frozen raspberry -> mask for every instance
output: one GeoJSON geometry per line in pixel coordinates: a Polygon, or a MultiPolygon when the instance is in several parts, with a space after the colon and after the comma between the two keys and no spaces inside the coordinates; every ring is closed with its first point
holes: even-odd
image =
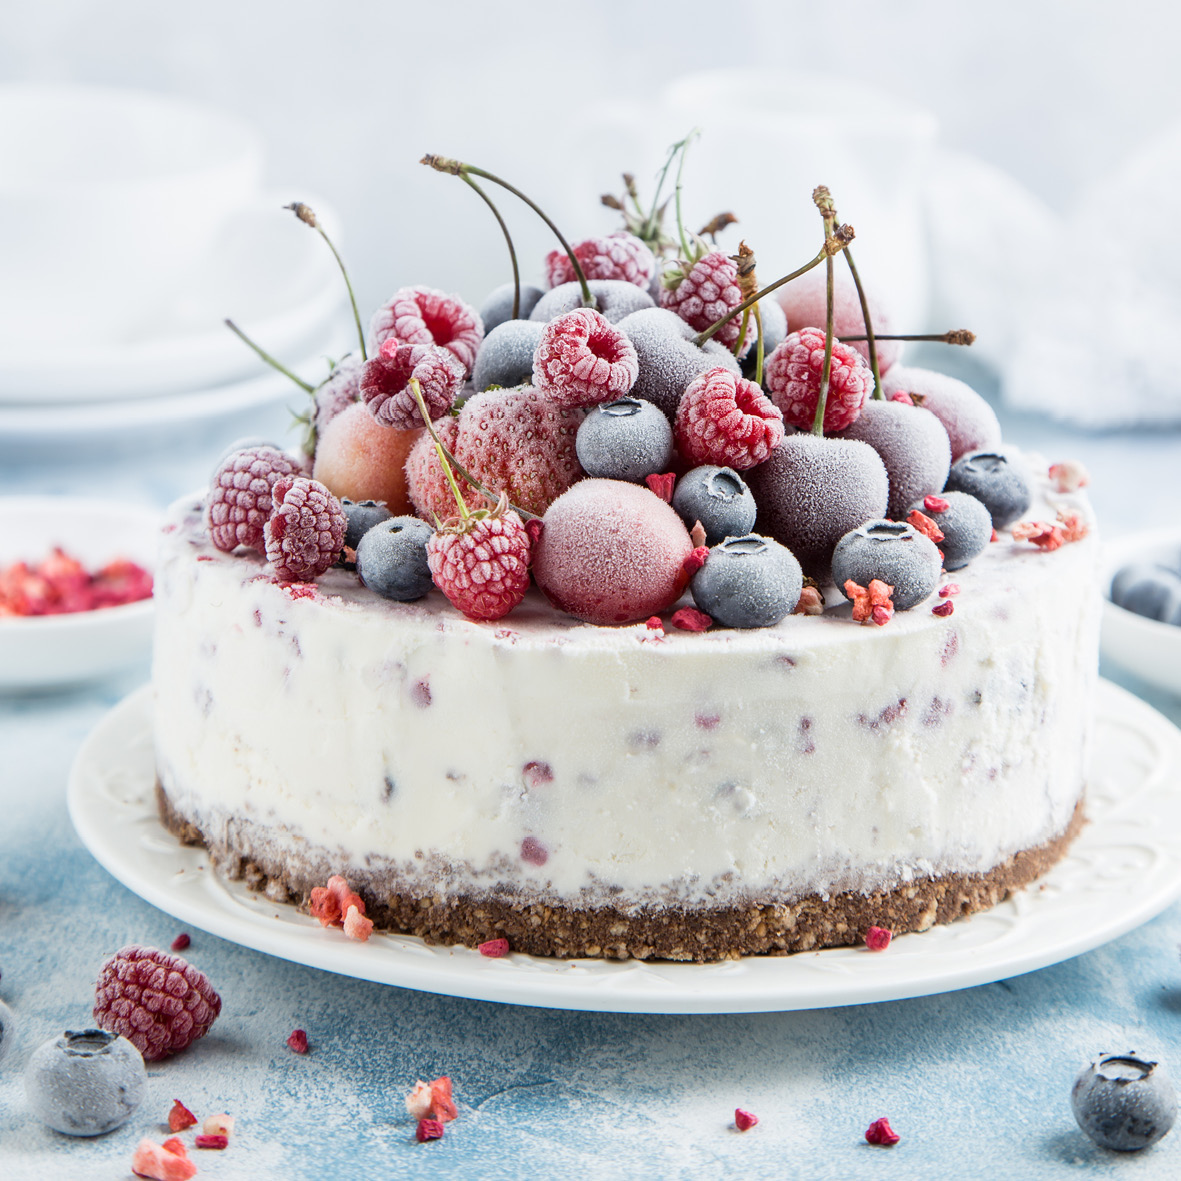
{"type": "Polygon", "coordinates": [[[363,365],[359,356],[350,355],[337,364],[329,375],[315,390],[312,423],[317,440],[332,420],[354,403],[360,399],[360,382],[363,365]]]}
{"type": "Polygon", "coordinates": [[[454,354],[464,367],[465,373],[470,373],[484,332],[483,324],[478,313],[457,297],[426,287],[400,288],[373,316],[369,324],[370,352],[375,355],[383,341],[392,336],[404,343],[441,346],[454,354]]]}
{"type": "Polygon", "coordinates": [[[528,587],[531,543],[518,514],[510,510],[501,514],[469,519],[453,531],[436,532],[427,544],[428,561],[435,584],[457,608],[470,618],[479,621],[490,621],[504,617],[521,602],[528,587]]]}
{"type": "Polygon", "coordinates": [[[704,464],[728,467],[741,472],[765,461],[784,436],[782,412],[770,402],[755,383],[735,375],[727,369],[718,367],[706,371],[689,385],[678,406],[675,429],[676,444],[680,454],[694,465],[704,464]]]}
{"type": "Polygon", "coordinates": [[[347,498],[358,503],[369,500],[384,503],[393,515],[405,515],[412,511],[405,470],[406,459],[414,443],[424,432],[420,430],[401,431],[380,425],[364,405],[358,402],[350,406],[332,420],[318,439],[312,477],[322,483],[338,498],[347,498]]]}
{"type": "MultiPolygon", "coordinates": [[[[582,411],[555,406],[547,395],[529,386],[516,389],[487,391],[467,399],[458,418],[447,417],[434,424],[445,447],[487,488],[530,512],[541,514],[582,475],[576,452],[577,433],[583,417],[582,411]]],[[[444,520],[456,513],[455,499],[444,476],[432,439],[424,432],[410,453],[405,468],[414,509],[428,521],[435,515],[444,520]]],[[[487,501],[456,473],[456,482],[469,508],[487,508],[487,501]]]]}
{"type": "Polygon", "coordinates": [[[155,1061],[181,1051],[206,1034],[221,1010],[221,1000],[205,975],[182,958],[157,949],[133,945],[122,948],[102,966],[97,983],[93,1014],[99,1028],[123,1035],[138,1048],[146,1061],[155,1061]]]}
{"type": "MultiPolygon", "coordinates": [[[[661,307],[671,310],[700,333],[743,302],[737,279],[737,268],[735,262],[719,250],[707,254],[693,265],[674,289],[661,289],[661,307]]],[[[712,337],[730,350],[737,343],[743,316],[735,316],[712,337]]],[[[754,342],[756,330],[752,313],[743,346],[742,353],[754,342]]]]}
{"type": "Polygon", "coordinates": [[[265,527],[266,555],[278,577],[289,582],[309,581],[324,573],[336,560],[343,550],[347,519],[341,504],[321,482],[301,477],[283,477],[274,486],[275,509],[265,527]]]}
{"type": "MultiPolygon", "coordinates": [[[[818,267],[790,283],[777,294],[787,318],[788,332],[796,332],[806,327],[814,327],[824,332],[827,316],[827,282],[825,268],[818,267]]],[[[835,337],[865,335],[866,327],[856,286],[842,263],[834,277],[834,333],[835,337]]],[[[876,341],[880,373],[884,377],[901,355],[902,343],[895,341],[876,341]]],[[[873,328],[876,334],[891,333],[891,321],[885,310],[872,292],[867,294],[873,328]]],[[[868,342],[858,341],[849,345],[869,361],[868,342]]]]}
{"type": "Polygon", "coordinates": [[[223,461],[214,475],[207,504],[206,519],[214,547],[230,553],[239,545],[265,552],[264,527],[272,512],[272,490],[279,477],[302,475],[302,469],[296,459],[274,448],[258,447],[234,452],[223,461]]]}
{"type": "Polygon", "coordinates": [[[671,506],[644,487],[619,481],[594,478],[581,481],[554,502],[546,512],[534,556],[534,575],[539,587],[556,607],[584,621],[599,624],[618,624],[644,620],[669,608],[683,592],[689,578],[683,563],[693,549],[687,529],[671,506]]]}
{"type": "MultiPolygon", "coordinates": [[[[626,232],[618,232],[607,236],[588,238],[572,247],[587,280],[623,280],[647,291],[656,269],[656,262],[651,250],[638,237],[626,232]]],[[[548,285],[552,288],[577,280],[568,255],[564,250],[553,250],[546,256],[545,269],[548,285]]]]}
{"type": "Polygon", "coordinates": [[[638,361],[636,351],[625,334],[612,325],[597,311],[580,307],[553,320],[546,327],[536,351],[533,369],[534,385],[546,392],[557,405],[569,408],[587,407],[620,398],[632,388],[638,375],[638,361]]]}
{"type": "MultiPolygon", "coordinates": [[[[825,331],[809,327],[788,336],[766,360],[765,384],[788,424],[806,431],[811,430],[819,398],[824,363],[825,331]]],[[[829,434],[848,428],[857,418],[873,386],[873,374],[856,351],[834,339],[831,364],[831,374],[823,425],[824,433],[829,434]]]]}
{"type": "Polygon", "coordinates": [[[401,343],[391,337],[383,341],[376,356],[365,363],[360,380],[360,393],[370,412],[381,425],[400,430],[410,430],[423,426],[417,403],[408,383],[413,378],[417,379],[430,417],[433,421],[450,410],[463,383],[464,369],[453,354],[439,346],[401,343]]]}

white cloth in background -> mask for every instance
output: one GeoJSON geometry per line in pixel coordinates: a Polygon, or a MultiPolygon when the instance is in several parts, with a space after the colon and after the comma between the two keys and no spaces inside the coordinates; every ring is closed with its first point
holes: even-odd
{"type": "Polygon", "coordinates": [[[969,326],[979,334],[976,349],[1001,373],[1003,397],[1012,405],[1090,427],[1181,424],[1181,126],[1152,138],[1084,191],[1067,217],[1058,215],[1006,173],[969,156],[940,153],[932,167],[930,214],[936,317],[948,327],[969,326]]]}

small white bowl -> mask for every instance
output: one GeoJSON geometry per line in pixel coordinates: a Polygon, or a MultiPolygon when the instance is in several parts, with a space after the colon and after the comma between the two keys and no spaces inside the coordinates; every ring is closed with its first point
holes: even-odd
{"type": "Polygon", "coordinates": [[[1181,530],[1176,527],[1130,535],[1105,546],[1104,579],[1103,589],[1105,597],[1102,623],[1101,648],[1103,656],[1151,684],[1181,696],[1181,627],[1149,619],[1119,607],[1109,600],[1111,580],[1122,567],[1134,562],[1157,562],[1175,567],[1181,554],[1181,530]]]}
{"type": "MultiPolygon", "coordinates": [[[[151,650],[153,602],[149,599],[125,605],[63,615],[0,618],[0,691],[38,689],[83,682],[123,670],[146,659],[151,650]]],[[[39,562],[57,545],[93,570],[116,558],[125,557],[153,570],[161,516],[153,510],[129,504],[57,497],[0,497],[0,567],[19,560],[39,562]]]]}

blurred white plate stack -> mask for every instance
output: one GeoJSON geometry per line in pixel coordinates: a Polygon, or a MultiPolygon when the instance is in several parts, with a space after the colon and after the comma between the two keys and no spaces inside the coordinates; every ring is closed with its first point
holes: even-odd
{"type": "Polygon", "coordinates": [[[250,129],[226,115],[161,95],[105,88],[14,84],[0,87],[0,279],[0,453],[26,452],[28,447],[92,447],[114,432],[184,428],[254,408],[297,405],[305,397],[291,382],[269,369],[223,325],[227,317],[313,384],[327,372],[324,357],[342,354],[353,343],[344,330],[344,284],[323,241],[281,207],[297,198],[309,202],[332,233],[333,213],[310,195],[260,191],[262,149],[250,129]]]}

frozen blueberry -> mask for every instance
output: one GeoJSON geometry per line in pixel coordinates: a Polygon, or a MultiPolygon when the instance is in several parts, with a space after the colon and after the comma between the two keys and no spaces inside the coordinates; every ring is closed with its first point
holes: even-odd
{"type": "Polygon", "coordinates": [[[773,626],[791,612],[798,602],[803,583],[802,571],[799,563],[791,552],[774,540],[754,534],[731,537],[710,549],[706,563],[692,578],[691,587],[694,600],[698,607],[724,626],[739,628],[757,628],[773,626]]]}
{"type": "Polygon", "coordinates": [[[580,465],[588,475],[636,482],[648,475],[667,471],[671,457],[673,442],[672,430],[667,418],[653,404],[637,398],[626,397],[592,408],[579,426],[576,437],[576,452],[580,465]]]}
{"type": "MultiPolygon", "coordinates": [[[[654,307],[654,302],[647,292],[633,284],[623,280],[588,280],[588,286],[596,301],[597,310],[610,322],[615,323],[635,311],[654,307]]],[[[553,288],[537,303],[530,314],[529,319],[543,324],[582,306],[582,291],[579,282],[573,281],[553,288]]]]}
{"type": "Polygon", "coordinates": [[[639,373],[630,395],[652,402],[671,420],[675,417],[678,403],[690,383],[708,369],[723,366],[735,374],[739,373],[738,364],[728,349],[712,339],[700,347],[695,343],[696,331],[675,313],[667,309],[650,307],[632,313],[618,322],[618,327],[628,336],[636,350],[639,364],[639,373]]]}
{"type": "Polygon", "coordinates": [[[531,381],[535,352],[544,332],[545,324],[517,318],[504,322],[487,334],[479,347],[473,371],[472,382],[476,392],[481,392],[494,385],[509,388],[531,381]]]}
{"type": "Polygon", "coordinates": [[[944,568],[948,571],[959,570],[985,549],[991,539],[992,519],[986,507],[974,497],[962,492],[944,492],[940,498],[948,504],[948,509],[938,510],[925,507],[924,500],[919,500],[909,506],[908,512],[916,509],[932,519],[944,534],[944,540],[937,544],[944,556],[944,568]]]}
{"type": "Polygon", "coordinates": [[[962,456],[952,466],[945,486],[948,491],[966,492],[981,501],[989,511],[994,528],[1001,529],[1015,521],[1029,508],[1031,501],[1030,488],[1024,477],[1005,456],[993,451],[974,451],[962,456]]]}
{"type": "Polygon", "coordinates": [[[419,518],[404,516],[381,521],[366,532],[357,546],[357,573],[362,583],[382,597],[401,602],[412,602],[425,596],[433,585],[427,559],[426,546],[433,532],[430,526],[419,518]]]}
{"type": "Polygon", "coordinates": [[[1159,1064],[1130,1053],[1102,1057],[1089,1064],[1077,1077],[1071,1092],[1072,1110],[1080,1127],[1097,1145],[1117,1151],[1133,1151],[1145,1148],[1159,1141],[1172,1128],[1177,1112],[1177,1099],[1171,1081],[1159,1064]]]}
{"type": "Polygon", "coordinates": [[[373,500],[357,502],[342,497],[341,505],[346,515],[347,525],[344,544],[350,548],[356,550],[364,534],[372,527],[380,522],[391,518],[392,514],[384,504],[373,500]]]}
{"type": "Polygon", "coordinates": [[[754,497],[743,479],[733,469],[704,464],[691,470],[676,483],[672,506],[690,529],[699,521],[706,532],[706,545],[715,546],[728,537],[740,537],[749,533],[755,524],[757,507],[754,497]]]}
{"type": "Polygon", "coordinates": [[[69,1135],[82,1136],[100,1135],[120,1126],[131,1116],[141,1102],[146,1084],[146,1072],[141,1054],[126,1038],[97,1028],[78,1032],[68,1032],[43,1044],[33,1054],[25,1071],[25,1090],[29,1107],[36,1116],[53,1129],[69,1135]]]}
{"type": "MultiPolygon", "coordinates": [[[[486,334],[512,318],[512,308],[514,296],[514,284],[510,282],[497,287],[488,296],[479,310],[486,334]]],[[[523,284],[520,289],[520,298],[517,319],[527,320],[533,309],[545,293],[539,288],[523,284]]]]}
{"type": "Polygon", "coordinates": [[[848,579],[864,587],[873,579],[878,579],[893,587],[892,601],[896,610],[905,611],[927,598],[938,584],[942,562],[941,555],[934,543],[907,523],[876,519],[856,528],[843,536],[837,544],[832,559],[832,571],[835,584],[842,591],[848,579]]]}
{"type": "Polygon", "coordinates": [[[1111,600],[1119,607],[1150,619],[1181,626],[1181,576],[1176,571],[1157,564],[1135,563],[1122,568],[1114,578],[1111,589],[1111,600]]]}

